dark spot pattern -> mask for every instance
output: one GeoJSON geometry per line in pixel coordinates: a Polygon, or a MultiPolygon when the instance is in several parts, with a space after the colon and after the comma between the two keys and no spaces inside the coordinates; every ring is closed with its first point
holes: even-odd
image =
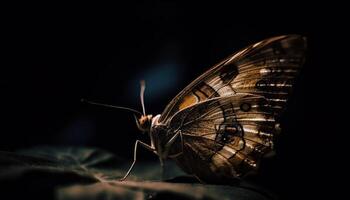
{"type": "Polygon", "coordinates": [[[251,104],[247,103],[243,103],[240,105],[240,109],[245,112],[246,112],[250,111],[251,107],[251,104]]]}
{"type": "Polygon", "coordinates": [[[229,83],[232,79],[238,75],[238,67],[235,65],[231,63],[231,64],[224,65],[221,71],[220,72],[219,78],[220,76],[220,78],[223,82],[225,84],[229,83]]]}

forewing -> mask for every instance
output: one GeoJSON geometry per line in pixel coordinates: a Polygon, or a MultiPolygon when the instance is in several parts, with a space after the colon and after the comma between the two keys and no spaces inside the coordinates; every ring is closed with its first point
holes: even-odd
{"type": "Polygon", "coordinates": [[[214,66],[195,80],[176,96],[168,105],[162,114],[159,121],[166,125],[176,113],[184,109],[192,106],[201,102],[220,97],[232,96],[237,93],[247,93],[261,95],[270,100],[271,105],[275,108],[275,114],[279,114],[286,101],[294,80],[300,68],[303,63],[306,46],[305,38],[298,35],[285,35],[264,40],[248,47],[230,56],[218,64],[214,66]]]}

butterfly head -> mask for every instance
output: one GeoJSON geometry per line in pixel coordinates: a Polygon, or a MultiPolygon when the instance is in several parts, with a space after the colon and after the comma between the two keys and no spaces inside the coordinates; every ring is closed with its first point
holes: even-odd
{"type": "Polygon", "coordinates": [[[138,129],[142,131],[143,132],[148,132],[150,129],[152,124],[152,120],[153,116],[151,115],[142,115],[141,117],[137,119],[135,115],[135,118],[138,129]]]}
{"type": "Polygon", "coordinates": [[[146,115],[145,107],[144,102],[144,96],[145,86],[145,82],[143,79],[140,83],[141,87],[140,92],[140,97],[143,113],[140,118],[138,118],[135,116],[136,123],[138,128],[143,132],[147,132],[151,130],[150,129],[152,125],[152,120],[153,116],[151,115],[146,115]]]}

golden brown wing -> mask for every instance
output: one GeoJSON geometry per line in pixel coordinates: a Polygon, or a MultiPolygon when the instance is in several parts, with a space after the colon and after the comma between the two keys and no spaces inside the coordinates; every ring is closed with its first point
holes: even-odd
{"type": "Polygon", "coordinates": [[[306,39],[299,35],[285,35],[264,40],[248,47],[230,56],[218,64],[214,66],[195,80],[176,96],[168,105],[163,112],[159,121],[166,125],[176,113],[184,109],[209,99],[220,97],[230,96],[239,93],[248,93],[261,95],[271,100],[271,105],[275,107],[278,114],[283,107],[286,101],[294,80],[304,60],[304,55],[306,47],[306,39]]]}

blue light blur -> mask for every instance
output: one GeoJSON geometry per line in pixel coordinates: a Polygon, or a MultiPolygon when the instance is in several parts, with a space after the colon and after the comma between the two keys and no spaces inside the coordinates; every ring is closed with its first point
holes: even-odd
{"type": "Polygon", "coordinates": [[[175,89],[181,79],[181,74],[183,67],[173,62],[163,62],[165,63],[158,64],[152,67],[145,67],[145,69],[138,74],[136,76],[130,84],[130,91],[133,91],[133,93],[130,97],[139,102],[139,93],[140,87],[139,80],[146,80],[146,86],[145,97],[146,101],[150,101],[158,98],[162,95],[166,94],[168,90],[175,89]]]}

